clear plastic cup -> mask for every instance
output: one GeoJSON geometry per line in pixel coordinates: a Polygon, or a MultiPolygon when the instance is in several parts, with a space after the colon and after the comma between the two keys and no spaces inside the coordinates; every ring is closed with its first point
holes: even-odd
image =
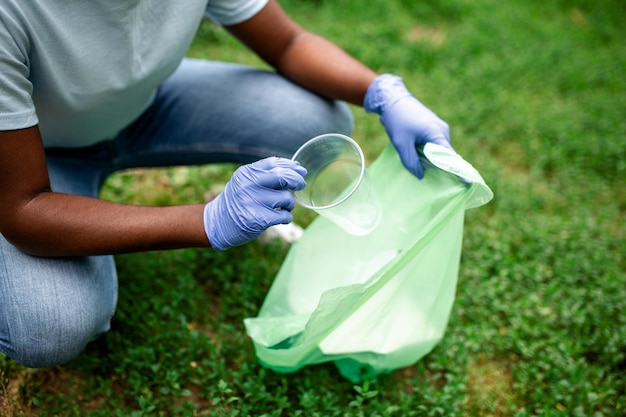
{"type": "Polygon", "coordinates": [[[311,139],[305,143],[297,150],[292,159],[299,162],[307,171],[305,178],[307,185],[303,190],[294,192],[297,202],[302,206],[313,210],[332,221],[350,234],[359,236],[368,234],[377,227],[382,216],[382,206],[371,184],[368,176],[363,153],[359,146],[354,140],[347,136],[335,133],[328,133],[311,139]]]}

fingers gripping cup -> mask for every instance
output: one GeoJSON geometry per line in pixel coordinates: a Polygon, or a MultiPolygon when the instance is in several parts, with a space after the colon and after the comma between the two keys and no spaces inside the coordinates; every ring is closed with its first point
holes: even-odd
{"type": "Polygon", "coordinates": [[[347,136],[339,134],[332,133],[318,136],[306,142],[297,150],[292,159],[299,162],[307,171],[305,178],[307,185],[303,190],[293,192],[300,206],[311,209],[332,221],[349,233],[358,236],[368,234],[377,227],[382,216],[382,207],[369,181],[366,168],[363,152],[355,141],[347,136]]]}

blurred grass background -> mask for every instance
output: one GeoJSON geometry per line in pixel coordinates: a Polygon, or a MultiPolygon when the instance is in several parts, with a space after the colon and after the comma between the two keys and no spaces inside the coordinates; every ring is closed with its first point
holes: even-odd
{"type": "MultiPolygon", "coordinates": [[[[310,367],[291,375],[276,374],[259,366],[241,320],[256,314],[288,248],[279,242],[257,242],[225,252],[187,250],[119,256],[120,298],[112,329],[69,365],[39,370],[25,369],[0,355],[0,416],[149,416],[153,415],[290,416],[626,416],[626,244],[624,218],[626,203],[626,3],[620,0],[512,0],[504,3],[493,0],[395,0],[362,2],[354,0],[284,0],[282,5],[302,25],[331,39],[377,71],[399,73],[416,96],[451,125],[453,147],[479,170],[496,195],[489,205],[467,213],[457,298],[445,339],[418,364],[356,387],[340,377],[332,365],[310,367]]],[[[202,201],[206,192],[219,193],[235,166],[226,164],[202,167],[134,170],[113,175],[103,191],[103,198],[130,203],[162,205],[202,201]]],[[[188,55],[264,66],[218,27],[205,21],[188,55]]],[[[355,107],[355,139],[362,144],[370,161],[375,159],[387,140],[379,120],[355,107]]],[[[296,209],[297,222],[306,226],[313,215],[296,209]]]]}

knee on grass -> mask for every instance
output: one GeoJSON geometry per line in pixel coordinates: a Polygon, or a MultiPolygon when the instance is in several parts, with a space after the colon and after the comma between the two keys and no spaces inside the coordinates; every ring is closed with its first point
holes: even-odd
{"type": "MultiPolygon", "coordinates": [[[[12,332],[11,340],[1,340],[0,349],[8,356],[25,367],[34,368],[40,368],[61,365],[69,362],[81,353],[89,342],[103,332],[94,330],[98,327],[76,320],[67,322],[41,323],[19,332],[12,332]]],[[[105,327],[108,329],[108,322],[105,327]]]]}

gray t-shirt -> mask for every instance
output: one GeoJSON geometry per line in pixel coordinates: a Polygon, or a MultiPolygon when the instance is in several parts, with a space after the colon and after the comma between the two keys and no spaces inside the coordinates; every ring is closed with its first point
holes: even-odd
{"type": "Polygon", "coordinates": [[[79,147],[86,146],[111,138],[143,112],[152,101],[157,87],[177,68],[186,53],[204,14],[223,25],[239,23],[253,16],[263,8],[268,0],[194,0],[172,1],[138,0],[0,0],[0,130],[13,130],[39,125],[45,146],[79,147]]]}

